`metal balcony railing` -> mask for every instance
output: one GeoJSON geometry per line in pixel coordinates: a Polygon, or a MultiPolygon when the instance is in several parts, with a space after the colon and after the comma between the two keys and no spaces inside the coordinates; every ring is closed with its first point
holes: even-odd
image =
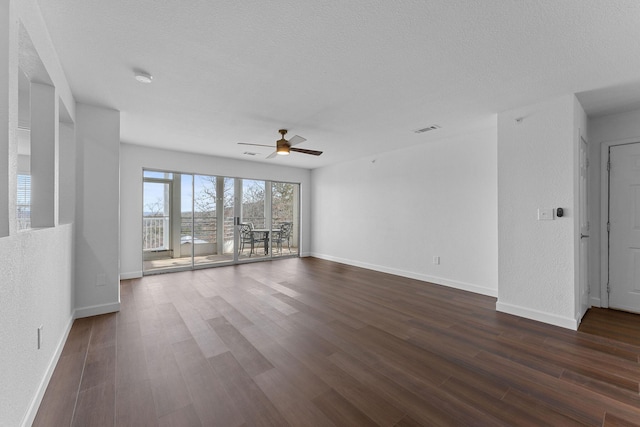
{"type": "MultiPolygon", "coordinates": [[[[193,219],[190,217],[182,217],[181,222],[181,243],[217,243],[217,222],[215,217],[207,216],[197,216],[193,219]]],[[[170,250],[170,220],[169,216],[148,216],[143,218],[143,250],[148,251],[170,250]]],[[[234,217],[225,217],[224,222],[223,242],[233,241],[234,237],[234,217]]],[[[263,217],[244,217],[241,222],[246,223],[251,222],[255,228],[265,228],[266,219],[263,217]]],[[[281,222],[274,220],[274,224],[281,222]]]]}
{"type": "Polygon", "coordinates": [[[143,217],[143,250],[165,250],[169,249],[169,216],[163,216],[159,217],[143,217]]]}

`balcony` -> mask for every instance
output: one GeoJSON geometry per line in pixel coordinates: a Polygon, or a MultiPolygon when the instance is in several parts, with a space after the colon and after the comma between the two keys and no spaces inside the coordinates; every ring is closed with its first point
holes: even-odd
{"type": "MultiPolygon", "coordinates": [[[[193,265],[200,265],[232,262],[234,255],[234,217],[225,217],[222,234],[222,244],[218,245],[218,228],[216,219],[210,215],[202,215],[195,218],[183,217],[181,221],[180,245],[171,245],[171,222],[169,216],[147,216],[143,218],[143,259],[145,272],[191,266],[193,257],[193,265]]],[[[241,259],[258,258],[272,255],[265,255],[262,246],[250,256],[248,247],[239,255],[241,259]]],[[[245,217],[243,221],[253,223],[255,228],[264,228],[266,220],[264,217],[245,217]]],[[[291,254],[298,254],[297,244],[292,241],[291,254]]],[[[290,255],[286,247],[283,253],[274,253],[273,256],[290,255]]]]}

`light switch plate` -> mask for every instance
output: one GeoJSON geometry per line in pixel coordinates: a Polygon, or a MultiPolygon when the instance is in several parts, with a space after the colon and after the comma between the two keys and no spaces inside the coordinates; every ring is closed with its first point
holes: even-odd
{"type": "Polygon", "coordinates": [[[540,220],[553,220],[554,218],[553,210],[552,208],[546,209],[538,208],[537,215],[537,219],[540,220]]]}

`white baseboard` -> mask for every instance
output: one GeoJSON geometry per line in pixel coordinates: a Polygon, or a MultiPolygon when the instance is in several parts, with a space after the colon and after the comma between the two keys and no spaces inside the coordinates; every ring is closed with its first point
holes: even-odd
{"type": "Polygon", "coordinates": [[[578,321],[574,319],[528,308],[505,303],[498,301],[496,304],[496,311],[514,315],[525,318],[553,325],[573,330],[577,330],[578,325],[578,321]]]}
{"type": "Polygon", "coordinates": [[[91,306],[90,307],[76,308],[75,313],[75,319],[99,315],[116,312],[120,311],[120,304],[118,301],[117,303],[113,303],[91,306]]]}
{"type": "Polygon", "coordinates": [[[133,271],[135,272],[121,273],[120,276],[120,280],[124,280],[131,279],[139,278],[143,277],[142,271],[133,271]]]}
{"type": "Polygon", "coordinates": [[[337,262],[358,267],[381,272],[409,278],[462,290],[488,296],[497,297],[497,288],[491,288],[484,286],[457,281],[439,277],[433,276],[372,264],[315,253],[311,253],[311,256],[330,261],[337,262]]]}
{"type": "Polygon", "coordinates": [[[21,424],[22,427],[28,427],[32,425],[36,415],[50,381],[70,332],[75,318],[73,314],[72,314],[69,319],[65,330],[56,347],[55,351],[50,360],[44,375],[30,404],[21,424]]]}
{"type": "Polygon", "coordinates": [[[602,307],[601,303],[601,299],[596,297],[591,297],[589,301],[591,307],[598,307],[598,308],[602,307]]]}

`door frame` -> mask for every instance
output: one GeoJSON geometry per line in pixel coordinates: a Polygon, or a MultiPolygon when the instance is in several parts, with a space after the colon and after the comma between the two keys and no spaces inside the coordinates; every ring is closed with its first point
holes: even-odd
{"type": "Polygon", "coordinates": [[[599,307],[604,308],[609,308],[609,232],[608,228],[609,220],[610,188],[609,171],[608,166],[611,147],[623,145],[627,145],[640,143],[639,137],[610,141],[601,142],[601,162],[600,169],[601,187],[600,198],[601,202],[600,229],[600,261],[601,259],[599,301],[593,301],[591,305],[597,305],[593,302],[598,302],[599,307]]]}
{"type": "Polygon", "coordinates": [[[576,301],[576,308],[578,319],[582,319],[591,304],[590,298],[591,290],[591,284],[589,278],[589,268],[590,260],[589,256],[590,236],[591,232],[590,227],[589,192],[589,143],[581,133],[578,139],[578,207],[576,216],[578,233],[578,260],[577,264],[578,270],[578,289],[576,301]]]}
{"type": "MultiPolygon", "coordinates": [[[[144,207],[145,185],[146,183],[159,184],[163,184],[168,185],[169,191],[169,214],[168,229],[168,246],[167,250],[173,250],[173,235],[172,235],[174,227],[173,224],[173,194],[174,196],[173,179],[144,177],[144,171],[143,169],[142,186],[142,197],[143,205],[142,220],[144,220],[144,207]]],[[[142,252],[142,264],[141,271],[144,275],[144,248],[141,248],[142,252]]]]}

